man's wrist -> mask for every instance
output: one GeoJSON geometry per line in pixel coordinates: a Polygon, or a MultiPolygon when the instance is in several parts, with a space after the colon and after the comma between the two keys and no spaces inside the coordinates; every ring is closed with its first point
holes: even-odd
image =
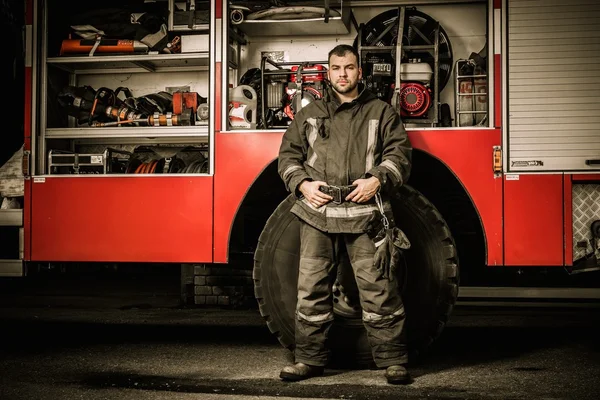
{"type": "Polygon", "coordinates": [[[302,189],[302,186],[307,182],[309,182],[309,179],[306,179],[306,178],[301,181],[300,182],[297,186],[297,187],[296,191],[298,195],[302,195],[303,196],[305,195],[302,189]]]}
{"type": "Polygon", "coordinates": [[[386,183],[386,176],[381,171],[376,168],[372,168],[367,174],[368,177],[372,177],[377,179],[379,183],[378,192],[382,191],[386,183]]]}
{"type": "Polygon", "coordinates": [[[381,187],[382,187],[380,179],[376,176],[371,176],[369,179],[373,181],[377,186],[376,193],[379,193],[381,191],[381,187]]]}

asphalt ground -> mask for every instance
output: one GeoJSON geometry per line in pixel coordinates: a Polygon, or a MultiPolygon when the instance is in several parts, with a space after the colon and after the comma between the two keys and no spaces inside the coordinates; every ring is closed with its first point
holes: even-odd
{"type": "Polygon", "coordinates": [[[179,300],[179,282],[176,273],[142,277],[135,274],[122,276],[100,273],[93,276],[77,276],[15,281],[0,281],[0,394],[1,400],[42,399],[269,399],[399,399],[597,399],[600,386],[600,315],[598,307],[474,306],[457,306],[442,334],[425,357],[409,367],[415,382],[407,386],[391,386],[386,383],[381,370],[361,369],[328,369],[324,376],[297,383],[282,382],[278,377],[280,369],[291,360],[291,354],[281,346],[255,308],[239,309],[181,307],[179,300]]]}

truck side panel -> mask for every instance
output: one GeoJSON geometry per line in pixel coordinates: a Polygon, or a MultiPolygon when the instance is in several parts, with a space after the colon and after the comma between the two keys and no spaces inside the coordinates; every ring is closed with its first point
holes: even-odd
{"type": "Polygon", "coordinates": [[[210,262],[212,258],[212,199],[213,177],[154,177],[144,178],[102,177],[52,178],[35,178],[32,187],[32,251],[31,258],[35,261],[99,261],[132,262],[210,262]]]}
{"type": "Polygon", "coordinates": [[[437,158],[445,164],[459,180],[472,200],[482,222],[486,244],[488,265],[501,265],[503,261],[502,224],[502,203],[503,191],[501,179],[495,178],[493,172],[493,161],[492,152],[493,146],[499,146],[501,141],[501,134],[499,130],[479,130],[475,129],[445,130],[410,131],[409,135],[414,148],[422,150],[437,158]],[[469,149],[468,156],[464,149],[469,149]]]}
{"type": "MultiPolygon", "coordinates": [[[[487,246],[487,265],[501,265],[503,261],[502,234],[502,180],[494,177],[492,166],[492,147],[500,144],[501,136],[500,131],[495,129],[482,129],[440,130],[410,130],[409,135],[415,149],[421,150],[437,158],[446,165],[459,180],[472,200],[482,222],[487,246]],[[466,148],[472,149],[467,158],[463,153],[466,148]]],[[[215,262],[227,262],[229,241],[231,236],[230,230],[238,210],[248,190],[264,168],[277,158],[282,132],[258,133],[237,131],[217,134],[216,145],[217,161],[215,177],[215,198],[220,200],[215,203],[215,262]]]]}
{"type": "Polygon", "coordinates": [[[228,246],[231,230],[236,213],[242,202],[245,195],[262,170],[277,157],[282,137],[282,132],[257,133],[248,131],[244,132],[239,131],[235,133],[216,133],[216,147],[215,152],[219,155],[216,159],[214,197],[219,200],[215,202],[214,225],[214,262],[223,263],[228,262],[228,246]]]}
{"type": "Polygon", "coordinates": [[[504,178],[505,199],[504,204],[504,220],[505,266],[562,266],[564,262],[563,203],[563,174],[525,175],[507,174],[504,178]]]}

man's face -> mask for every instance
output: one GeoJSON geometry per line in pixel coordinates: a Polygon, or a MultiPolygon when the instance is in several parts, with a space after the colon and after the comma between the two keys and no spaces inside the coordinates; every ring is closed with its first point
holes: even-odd
{"type": "Polygon", "coordinates": [[[332,55],[329,60],[329,68],[327,74],[331,84],[335,91],[341,94],[350,95],[357,94],[358,90],[357,87],[359,79],[362,77],[362,71],[358,66],[358,62],[354,54],[348,52],[342,57],[332,55]]]}

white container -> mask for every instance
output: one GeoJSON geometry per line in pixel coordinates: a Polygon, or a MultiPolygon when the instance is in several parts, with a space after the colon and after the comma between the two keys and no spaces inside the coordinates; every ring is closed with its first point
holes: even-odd
{"type": "Polygon", "coordinates": [[[257,121],[257,93],[250,85],[240,85],[229,90],[228,116],[231,129],[256,129],[257,121]]]}
{"type": "Polygon", "coordinates": [[[425,62],[421,62],[415,59],[411,59],[409,63],[403,63],[400,65],[401,79],[403,81],[415,81],[425,83],[429,83],[431,80],[433,72],[429,64],[425,62]]]}
{"type": "Polygon", "coordinates": [[[196,35],[188,34],[190,35],[185,34],[181,36],[181,53],[186,53],[209,52],[209,36],[206,34],[194,34],[196,35]]]}

